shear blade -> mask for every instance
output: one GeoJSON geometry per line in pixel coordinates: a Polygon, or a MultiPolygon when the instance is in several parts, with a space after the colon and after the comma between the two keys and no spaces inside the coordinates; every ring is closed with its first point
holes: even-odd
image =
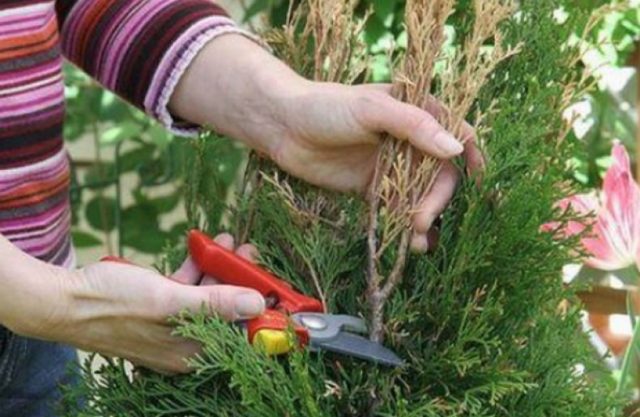
{"type": "Polygon", "coordinates": [[[311,342],[314,347],[366,360],[372,362],[387,366],[396,367],[404,366],[404,362],[394,352],[375,342],[368,340],[363,337],[346,332],[342,332],[337,336],[329,340],[315,341],[311,342]]]}

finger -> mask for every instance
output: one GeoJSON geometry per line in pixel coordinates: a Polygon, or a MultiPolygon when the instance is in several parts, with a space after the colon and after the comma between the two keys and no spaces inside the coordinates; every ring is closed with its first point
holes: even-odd
{"type": "Polygon", "coordinates": [[[173,339],[171,344],[174,345],[172,350],[171,354],[162,353],[163,357],[162,369],[170,374],[184,374],[194,372],[193,368],[189,366],[188,359],[193,358],[202,352],[202,344],[176,336],[172,336],[173,339]],[[176,342],[178,342],[178,346],[175,346],[176,342]]]}
{"type": "Polygon", "coordinates": [[[360,88],[364,88],[370,90],[375,90],[390,95],[393,93],[393,84],[387,83],[366,83],[368,84],[364,84],[357,86],[360,88]]]}
{"type": "Polygon", "coordinates": [[[203,286],[212,285],[218,285],[220,282],[215,278],[208,275],[205,275],[202,279],[200,283],[200,285],[205,285],[203,286]]]}
{"type": "MultiPolygon", "coordinates": [[[[460,142],[464,144],[464,151],[467,162],[467,166],[469,174],[477,173],[483,170],[485,166],[484,156],[477,146],[477,139],[475,130],[470,124],[464,121],[461,128],[460,142]]],[[[432,96],[430,96],[425,109],[433,116],[437,119],[441,118],[445,108],[443,104],[439,100],[432,96]]],[[[393,89],[393,85],[384,83],[372,83],[366,85],[366,87],[390,95],[393,89]]]]}
{"type": "MultiPolygon", "coordinates": [[[[460,141],[464,146],[464,154],[467,165],[467,173],[471,175],[475,174],[479,176],[486,166],[486,162],[483,154],[480,150],[477,143],[477,138],[475,130],[470,124],[465,121],[461,126],[460,141]]],[[[436,120],[441,118],[445,109],[444,105],[440,101],[431,95],[425,108],[436,120]]],[[[367,84],[366,87],[387,94],[391,94],[393,89],[393,84],[367,84]]]]}
{"type": "MultiPolygon", "coordinates": [[[[485,169],[485,159],[477,144],[477,136],[474,128],[468,122],[463,122],[461,127],[460,138],[461,141],[464,145],[464,154],[467,165],[467,172],[469,175],[478,174],[485,169]]],[[[428,101],[426,109],[438,119],[440,119],[445,109],[444,105],[438,100],[435,97],[431,96],[428,101]]]]}
{"type": "Polygon", "coordinates": [[[173,304],[172,309],[177,310],[173,314],[186,309],[196,312],[200,311],[203,307],[207,309],[210,314],[216,314],[230,321],[249,319],[261,315],[265,308],[265,299],[256,291],[251,289],[225,285],[212,285],[214,286],[180,287],[173,292],[173,304]]]}
{"type": "MultiPolygon", "coordinates": [[[[433,96],[429,96],[425,109],[427,111],[438,120],[441,120],[445,107],[443,103],[433,96]]],[[[460,142],[465,144],[471,142],[476,143],[477,141],[475,130],[468,122],[464,121],[461,127],[460,142]]],[[[364,85],[368,88],[391,95],[393,90],[393,85],[386,83],[372,83],[364,85]]],[[[477,151],[477,146],[472,145],[477,151]]],[[[479,156],[482,156],[481,152],[479,156]]]]}
{"type": "Polygon", "coordinates": [[[357,102],[354,109],[356,118],[367,130],[379,132],[386,132],[401,140],[408,140],[417,148],[430,155],[444,159],[448,159],[461,154],[464,149],[461,143],[442,127],[431,114],[412,105],[398,101],[387,94],[371,90],[367,94],[363,94],[357,102]]]}
{"type": "Polygon", "coordinates": [[[233,251],[235,246],[234,242],[234,238],[231,234],[227,233],[221,233],[214,238],[214,241],[221,246],[228,250],[233,251]]]}
{"type": "Polygon", "coordinates": [[[253,263],[256,262],[259,254],[257,249],[254,245],[250,244],[243,244],[236,250],[236,254],[245,259],[253,263]]]}
{"type": "Polygon", "coordinates": [[[418,210],[413,219],[414,229],[415,233],[421,235],[425,235],[431,227],[433,223],[440,215],[448,205],[454,194],[459,178],[459,173],[455,166],[451,163],[447,162],[443,166],[431,189],[425,197],[418,208],[418,210]]]}
{"type": "MultiPolygon", "coordinates": [[[[445,115],[446,110],[446,106],[439,100],[433,96],[429,96],[426,103],[425,109],[437,119],[441,120],[445,115]]],[[[475,130],[470,124],[465,121],[464,120],[460,129],[460,142],[465,143],[471,141],[475,141],[476,137],[475,130]]]]}
{"type": "Polygon", "coordinates": [[[417,253],[425,253],[429,249],[429,245],[427,235],[422,233],[419,234],[414,232],[410,245],[411,250],[417,253]]]}
{"type": "Polygon", "coordinates": [[[157,340],[154,345],[146,348],[143,355],[138,353],[139,358],[128,358],[136,365],[145,367],[166,375],[183,374],[195,371],[188,363],[188,359],[192,358],[201,353],[202,349],[202,344],[174,334],[175,327],[163,325],[159,330],[164,336],[157,340]]]}
{"type": "Polygon", "coordinates": [[[486,161],[484,156],[480,150],[474,138],[474,140],[465,143],[465,150],[464,154],[467,165],[467,171],[468,175],[478,175],[479,182],[481,179],[482,173],[484,170],[486,165],[486,161]]]}
{"type": "Polygon", "coordinates": [[[202,275],[200,271],[191,257],[189,255],[185,260],[181,266],[171,275],[168,277],[172,280],[179,283],[187,285],[196,285],[200,280],[202,275]]]}
{"type": "MultiPolygon", "coordinates": [[[[476,138],[475,131],[469,123],[463,122],[461,129],[460,142],[464,144],[468,144],[469,149],[474,150],[473,155],[474,169],[470,170],[473,172],[475,168],[479,168],[482,166],[476,162],[482,161],[482,155],[478,150],[476,144],[476,138]]],[[[440,120],[445,110],[445,106],[440,101],[431,95],[424,109],[429,112],[434,118],[440,120]]],[[[364,85],[369,89],[378,91],[391,96],[393,89],[393,85],[386,83],[373,83],[364,85]]]]}
{"type": "Polygon", "coordinates": [[[431,228],[426,234],[422,233],[420,234],[414,233],[411,241],[410,246],[411,250],[417,253],[425,253],[432,250],[437,246],[439,238],[439,234],[436,228],[431,228]]]}

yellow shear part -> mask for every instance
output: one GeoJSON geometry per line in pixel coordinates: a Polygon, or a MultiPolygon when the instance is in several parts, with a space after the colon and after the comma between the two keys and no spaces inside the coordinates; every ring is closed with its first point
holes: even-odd
{"type": "Polygon", "coordinates": [[[290,352],[294,346],[294,342],[288,332],[279,330],[264,329],[255,333],[253,340],[253,346],[259,348],[269,355],[281,355],[290,352]]]}

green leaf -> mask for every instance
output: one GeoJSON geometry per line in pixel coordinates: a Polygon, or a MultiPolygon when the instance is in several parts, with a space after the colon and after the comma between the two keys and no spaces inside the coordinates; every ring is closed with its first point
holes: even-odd
{"type": "Polygon", "coordinates": [[[180,202],[183,194],[179,191],[163,196],[154,198],[147,197],[142,191],[142,189],[135,189],[132,194],[137,205],[144,205],[153,206],[155,212],[159,214],[163,214],[171,212],[177,207],[180,202]]]}
{"type": "Polygon", "coordinates": [[[85,215],[88,222],[91,227],[97,230],[107,232],[113,231],[115,228],[115,210],[117,209],[116,200],[108,197],[94,197],[87,205],[85,209],[85,215]]]}
{"type": "Polygon", "coordinates": [[[84,186],[90,189],[96,190],[103,189],[112,185],[115,184],[116,175],[115,166],[111,163],[103,163],[101,164],[97,164],[86,170],[84,177],[84,186]]]}
{"type": "Polygon", "coordinates": [[[154,198],[149,200],[150,202],[156,209],[160,214],[168,213],[176,209],[181,200],[181,193],[177,192],[163,197],[154,198]]]}
{"type": "Polygon", "coordinates": [[[371,76],[373,82],[389,82],[391,75],[388,56],[385,54],[378,54],[372,57],[370,62],[371,76]]]}
{"type": "Polygon", "coordinates": [[[138,169],[143,165],[152,159],[156,147],[152,145],[143,143],[140,147],[128,151],[120,155],[119,160],[120,165],[119,170],[120,173],[124,173],[134,171],[138,169]]]}
{"type": "Polygon", "coordinates": [[[90,233],[82,231],[77,230],[73,230],[71,234],[72,234],[72,239],[73,243],[76,248],[86,248],[100,246],[102,243],[101,239],[90,233]]]}
{"type": "Polygon", "coordinates": [[[257,15],[268,10],[273,7],[276,2],[273,0],[260,0],[256,1],[253,1],[251,5],[247,9],[243,18],[243,22],[247,22],[257,15]]]}
{"type": "Polygon", "coordinates": [[[90,122],[83,114],[73,112],[72,114],[68,114],[64,126],[64,131],[63,133],[65,141],[73,142],[83,137],[86,132],[90,122]]]}
{"type": "Polygon", "coordinates": [[[144,127],[137,122],[129,120],[112,127],[107,130],[101,135],[100,140],[101,145],[113,145],[119,142],[124,140],[133,138],[139,136],[144,127]]]}
{"type": "Polygon", "coordinates": [[[122,240],[124,245],[144,253],[156,254],[162,250],[166,242],[170,238],[169,234],[160,229],[157,209],[153,205],[146,203],[145,203],[126,208],[122,214],[122,240]]]}
{"type": "Polygon", "coordinates": [[[137,109],[132,106],[113,94],[108,94],[103,97],[102,105],[101,118],[104,121],[111,121],[115,123],[122,123],[122,121],[137,120],[133,114],[137,109]]]}
{"type": "Polygon", "coordinates": [[[375,14],[383,21],[386,21],[391,14],[392,16],[395,10],[397,1],[395,0],[372,0],[373,5],[375,14]]]}
{"type": "Polygon", "coordinates": [[[381,18],[377,15],[373,15],[369,20],[366,25],[365,35],[365,39],[366,43],[370,46],[374,45],[379,39],[389,32],[389,29],[385,27],[384,23],[381,18]]]}
{"type": "Polygon", "coordinates": [[[186,233],[190,226],[190,223],[185,221],[186,222],[179,222],[172,226],[169,232],[170,237],[172,241],[177,241],[185,237],[186,233]]]}
{"type": "Polygon", "coordinates": [[[156,123],[154,123],[148,130],[147,134],[150,141],[155,145],[164,150],[174,139],[174,135],[161,125],[156,123]]]}

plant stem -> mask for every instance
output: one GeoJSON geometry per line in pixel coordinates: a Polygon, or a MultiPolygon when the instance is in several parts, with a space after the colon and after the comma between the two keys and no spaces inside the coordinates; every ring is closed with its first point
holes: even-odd
{"type": "MultiPolygon", "coordinates": [[[[633,329],[633,335],[631,340],[625,352],[622,365],[620,378],[617,384],[615,392],[616,396],[621,396],[622,392],[626,385],[631,368],[632,361],[637,344],[640,342],[640,320],[637,320],[633,329]]],[[[618,407],[615,407],[612,411],[612,416],[615,417],[618,415],[618,407]]]]}
{"type": "MultiPolygon", "coordinates": [[[[105,175],[101,149],[101,134],[98,119],[94,118],[91,124],[94,143],[94,155],[101,181],[105,179],[105,175]]],[[[108,229],[107,208],[104,203],[104,193],[101,187],[95,192],[100,199],[99,209],[102,225],[104,228],[104,232],[106,251],[110,256],[114,253],[112,240],[111,237],[111,233],[108,229]]]]}

